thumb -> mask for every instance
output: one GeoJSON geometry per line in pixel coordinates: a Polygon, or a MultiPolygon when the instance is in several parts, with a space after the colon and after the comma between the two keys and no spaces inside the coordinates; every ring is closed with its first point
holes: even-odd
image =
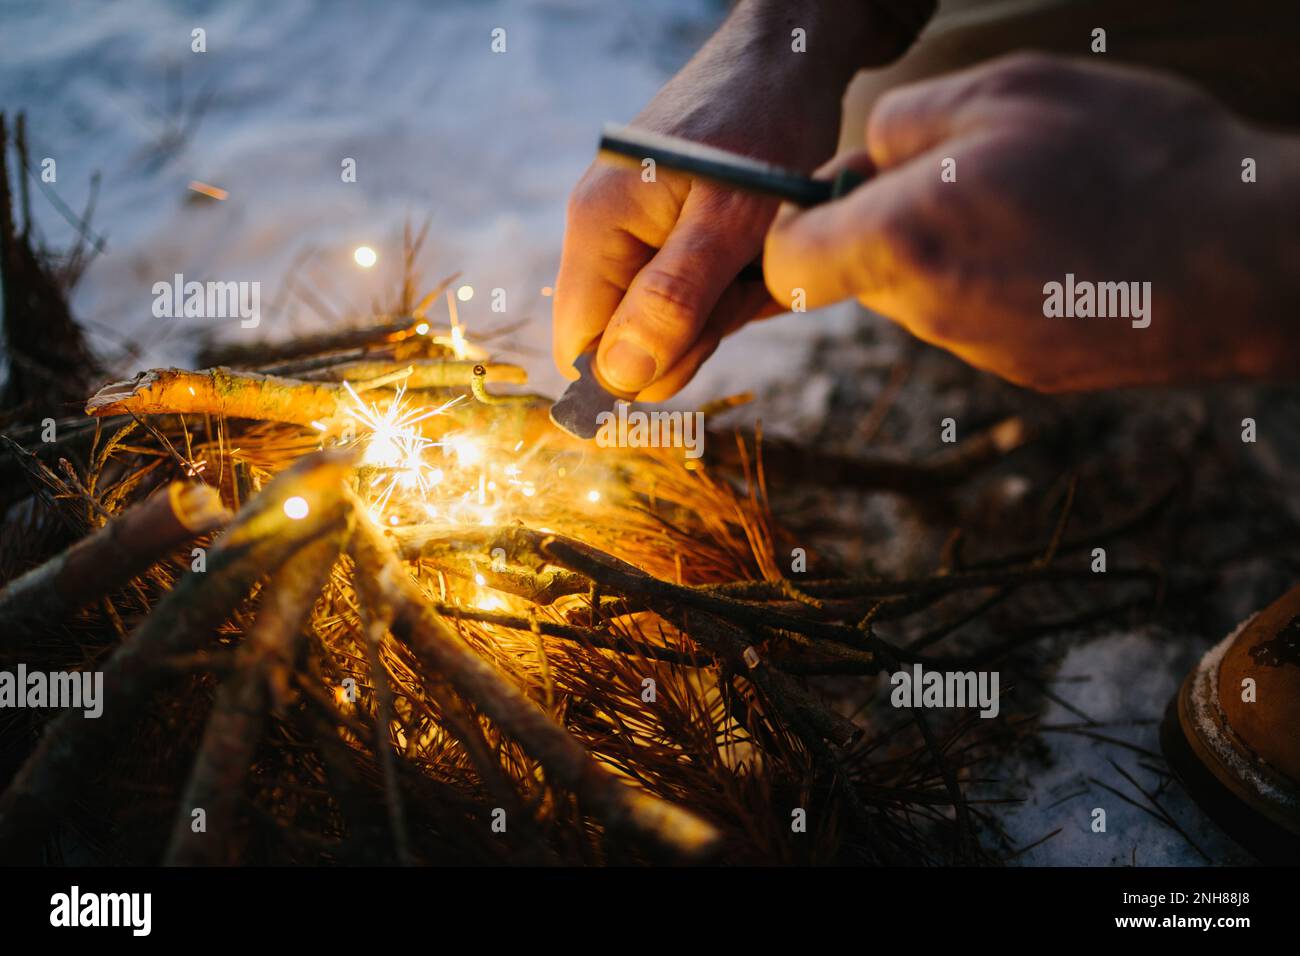
{"type": "Polygon", "coordinates": [[[632,281],[603,334],[595,363],[600,376],[617,390],[632,393],[641,391],[673,368],[695,343],[726,288],[761,249],[763,235],[776,204],[698,181],[693,183],[680,217],[666,241],[632,281]]]}
{"type": "Polygon", "coordinates": [[[818,308],[851,297],[870,297],[897,283],[907,269],[902,254],[912,246],[911,225],[917,214],[918,198],[929,194],[931,176],[927,165],[912,164],[873,175],[876,167],[866,151],[857,151],[838,157],[818,171],[818,178],[832,178],[846,168],[872,178],[850,193],[832,202],[806,209],[783,203],[767,235],[764,247],[764,275],[772,298],[789,308],[818,308]]]}

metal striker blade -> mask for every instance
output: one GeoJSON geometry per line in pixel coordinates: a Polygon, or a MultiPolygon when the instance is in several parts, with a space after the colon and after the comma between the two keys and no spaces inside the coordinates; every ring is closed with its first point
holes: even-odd
{"type": "Polygon", "coordinates": [[[619,401],[624,400],[605,389],[596,378],[592,366],[596,353],[593,348],[579,356],[573,366],[581,376],[571,383],[551,408],[549,414],[553,423],[570,434],[583,439],[593,439],[599,430],[597,419],[600,412],[615,410],[619,401]]]}

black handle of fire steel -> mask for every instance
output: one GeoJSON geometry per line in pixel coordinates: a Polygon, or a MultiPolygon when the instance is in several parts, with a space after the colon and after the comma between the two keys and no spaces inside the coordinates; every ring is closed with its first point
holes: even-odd
{"type": "MultiPolygon", "coordinates": [[[[608,124],[602,130],[599,153],[620,162],[631,162],[640,167],[645,160],[652,160],[655,165],[707,179],[740,189],[782,199],[806,208],[818,205],[841,197],[866,181],[866,177],[852,170],[843,170],[832,180],[811,178],[758,160],[677,137],[608,124]]],[[[746,265],[738,277],[742,280],[762,280],[761,260],[746,265]]]]}

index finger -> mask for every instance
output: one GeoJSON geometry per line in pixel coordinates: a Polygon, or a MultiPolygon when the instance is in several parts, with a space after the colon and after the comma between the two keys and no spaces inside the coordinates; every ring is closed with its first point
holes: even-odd
{"type": "MultiPolygon", "coordinates": [[[[598,211],[590,200],[584,201],[575,198],[569,205],[553,306],[553,358],[560,371],[568,377],[576,377],[571,364],[603,331],[638,271],[652,257],[654,250],[620,226],[616,209],[598,211]]],[[[618,201],[612,189],[602,200],[613,206],[618,201]]]]}

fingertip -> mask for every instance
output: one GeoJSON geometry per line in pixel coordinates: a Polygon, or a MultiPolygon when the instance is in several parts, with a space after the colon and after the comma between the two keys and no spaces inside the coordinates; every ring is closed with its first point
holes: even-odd
{"type": "Polygon", "coordinates": [[[652,354],[632,337],[621,337],[608,344],[603,342],[597,358],[597,368],[602,378],[617,390],[631,394],[639,392],[654,382],[658,374],[658,362],[652,354]]]}

